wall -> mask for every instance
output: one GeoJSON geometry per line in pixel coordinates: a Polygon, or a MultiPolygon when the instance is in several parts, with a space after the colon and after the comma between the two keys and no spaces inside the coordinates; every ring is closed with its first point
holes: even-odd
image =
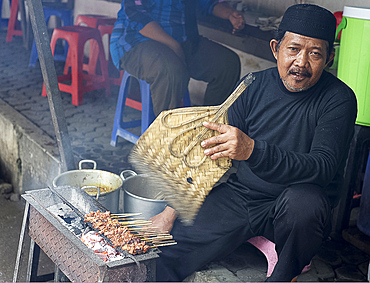
{"type": "Polygon", "coordinates": [[[61,173],[58,148],[55,141],[18,112],[1,100],[0,101],[0,175],[7,182],[12,183],[15,193],[21,194],[28,190],[44,188],[52,185],[52,180],[61,173]]]}
{"type": "Polygon", "coordinates": [[[117,17],[117,13],[121,7],[120,3],[117,3],[100,0],[75,0],[75,6],[74,13],[76,17],[79,14],[95,14],[104,15],[112,17],[117,17]]]}
{"type": "Polygon", "coordinates": [[[324,7],[333,12],[342,11],[344,6],[349,6],[370,7],[370,0],[242,0],[247,9],[258,12],[262,12],[266,14],[266,16],[279,16],[283,15],[284,11],[290,6],[299,3],[307,3],[316,4],[324,7]]]}
{"type": "Polygon", "coordinates": [[[2,7],[0,7],[0,12],[1,10],[0,17],[1,18],[9,18],[10,9],[9,5],[9,1],[5,0],[3,0],[2,5],[2,7]]]}
{"type": "MultiPolygon", "coordinates": [[[[297,3],[311,3],[323,6],[333,12],[338,11],[342,11],[344,6],[349,6],[370,7],[370,0],[241,0],[248,9],[254,11],[262,12],[269,16],[281,16],[288,7],[297,3]]],[[[75,14],[82,13],[97,13],[115,17],[120,7],[120,3],[109,2],[101,0],[75,0],[75,14]],[[94,2],[94,5],[91,3],[94,2]]],[[[232,1],[235,2],[241,2],[239,1],[232,1]]]]}

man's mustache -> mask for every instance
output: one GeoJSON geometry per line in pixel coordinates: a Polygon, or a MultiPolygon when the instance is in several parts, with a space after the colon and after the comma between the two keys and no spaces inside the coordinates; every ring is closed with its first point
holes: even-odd
{"type": "Polygon", "coordinates": [[[297,75],[304,76],[309,78],[313,75],[305,69],[295,68],[293,68],[288,71],[289,76],[290,75],[297,75]]]}

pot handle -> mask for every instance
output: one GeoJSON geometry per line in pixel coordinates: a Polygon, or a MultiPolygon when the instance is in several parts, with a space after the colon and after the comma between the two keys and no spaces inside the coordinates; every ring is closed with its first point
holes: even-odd
{"type": "Polygon", "coordinates": [[[81,160],[79,163],[79,170],[82,170],[82,165],[85,163],[93,163],[93,168],[91,169],[95,170],[97,166],[96,161],[92,160],[81,160]]]}
{"type": "Polygon", "coordinates": [[[86,192],[87,189],[96,189],[97,191],[96,200],[98,200],[100,195],[100,188],[95,186],[84,186],[80,188],[86,192]]]}
{"type": "Polygon", "coordinates": [[[124,180],[125,180],[130,177],[138,175],[137,174],[137,173],[131,170],[125,170],[121,172],[120,175],[121,179],[124,180]]]}

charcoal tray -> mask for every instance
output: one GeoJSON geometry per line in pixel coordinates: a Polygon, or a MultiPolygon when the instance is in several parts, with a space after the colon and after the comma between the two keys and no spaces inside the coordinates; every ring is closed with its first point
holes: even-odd
{"type": "MultiPolygon", "coordinates": [[[[155,259],[158,258],[159,249],[150,249],[147,253],[134,256],[135,260],[128,257],[120,260],[105,262],[90,249],[74,234],[64,225],[61,223],[60,219],[50,212],[47,208],[56,204],[62,203],[62,200],[50,190],[49,188],[36,190],[28,191],[22,197],[30,204],[29,227],[29,232],[30,236],[59,268],[71,281],[88,282],[115,282],[130,281],[132,282],[155,281],[155,259]]],[[[54,187],[60,194],[83,214],[99,210],[103,212],[107,210],[93,198],[84,192],[79,188],[68,186],[54,187]]]]}

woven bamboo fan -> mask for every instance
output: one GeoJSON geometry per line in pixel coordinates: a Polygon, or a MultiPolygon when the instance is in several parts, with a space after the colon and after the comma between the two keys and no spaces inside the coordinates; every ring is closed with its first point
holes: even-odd
{"type": "Polygon", "coordinates": [[[214,185],[225,173],[231,166],[231,158],[221,158],[214,160],[204,154],[204,149],[199,144],[204,140],[219,133],[202,126],[202,122],[207,121],[228,124],[227,111],[231,105],[254,80],[254,76],[250,72],[223,104],[217,106],[180,108],[161,112],[139,139],[129,156],[129,160],[139,173],[147,175],[151,185],[161,189],[165,200],[176,210],[180,218],[185,225],[191,225],[202,203],[214,185]]]}

